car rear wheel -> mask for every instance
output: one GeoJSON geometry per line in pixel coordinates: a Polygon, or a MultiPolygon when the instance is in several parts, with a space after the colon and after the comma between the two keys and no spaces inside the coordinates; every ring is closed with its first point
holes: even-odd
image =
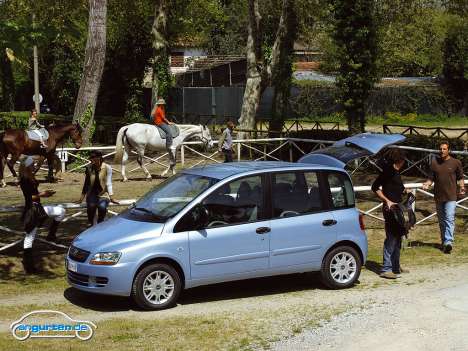
{"type": "Polygon", "coordinates": [[[132,297],[136,304],[140,307],[147,310],[160,310],[169,308],[175,305],[180,294],[181,288],[181,282],[179,274],[172,266],[165,264],[160,264],[156,263],[143,268],[137,275],[134,281],[132,289],[132,297]]]}
{"type": "Polygon", "coordinates": [[[328,287],[332,289],[341,289],[353,286],[358,279],[360,274],[362,264],[360,256],[355,249],[349,246],[339,246],[328,252],[323,261],[321,271],[322,282],[328,287]]]}

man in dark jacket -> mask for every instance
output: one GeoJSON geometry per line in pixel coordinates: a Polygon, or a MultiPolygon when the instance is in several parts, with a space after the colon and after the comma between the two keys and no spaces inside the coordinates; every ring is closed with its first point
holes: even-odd
{"type": "Polygon", "coordinates": [[[52,190],[46,190],[42,192],[38,192],[38,183],[34,176],[34,160],[30,155],[21,161],[19,173],[20,177],[20,186],[25,199],[25,204],[22,217],[26,233],[23,246],[24,248],[23,263],[26,273],[34,273],[37,271],[34,265],[32,253],[32,246],[38,228],[43,220],[42,216],[48,216],[53,220],[49,230],[49,233],[46,239],[50,241],[56,241],[56,234],[59,223],[65,218],[65,209],[61,206],[42,206],[40,203],[40,197],[50,197],[56,192],[52,190]]]}
{"type": "Polygon", "coordinates": [[[388,161],[383,167],[382,171],[372,185],[372,189],[383,203],[383,213],[385,221],[385,228],[386,238],[384,242],[383,253],[383,266],[380,276],[389,279],[394,279],[398,278],[400,273],[405,273],[409,271],[401,268],[400,263],[400,253],[402,238],[406,233],[397,221],[392,211],[396,205],[402,201],[402,196],[405,191],[403,183],[401,179],[400,172],[404,165],[406,156],[403,150],[394,148],[390,150],[387,155],[388,161]]]}

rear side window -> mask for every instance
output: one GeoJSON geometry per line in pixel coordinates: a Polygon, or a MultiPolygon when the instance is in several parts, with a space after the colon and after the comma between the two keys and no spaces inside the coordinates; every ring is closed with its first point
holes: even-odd
{"type": "Polygon", "coordinates": [[[354,196],[354,192],[352,184],[347,175],[340,173],[336,173],[334,172],[327,175],[329,185],[332,198],[332,203],[334,208],[342,208],[353,207],[355,202],[354,196]]]}
{"type": "Polygon", "coordinates": [[[272,175],[272,189],[273,211],[273,218],[279,218],[296,216],[316,212],[323,209],[320,193],[320,189],[318,181],[317,173],[313,172],[285,172],[283,173],[277,173],[272,175]]]}

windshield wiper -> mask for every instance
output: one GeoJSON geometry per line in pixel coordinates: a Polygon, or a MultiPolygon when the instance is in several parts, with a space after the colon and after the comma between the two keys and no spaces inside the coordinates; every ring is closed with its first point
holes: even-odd
{"type": "Polygon", "coordinates": [[[135,210],[137,210],[151,215],[152,216],[157,218],[163,220],[166,218],[161,216],[160,216],[149,210],[145,208],[141,207],[133,207],[130,209],[135,210]]]}

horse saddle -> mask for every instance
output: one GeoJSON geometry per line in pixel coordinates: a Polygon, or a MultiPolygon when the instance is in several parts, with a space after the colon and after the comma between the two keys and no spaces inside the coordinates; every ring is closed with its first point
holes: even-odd
{"type": "Polygon", "coordinates": [[[49,137],[49,133],[45,128],[41,128],[39,129],[31,130],[27,130],[26,132],[29,139],[37,141],[40,141],[40,136],[42,136],[42,138],[45,142],[49,137]]]}
{"type": "MultiPolygon", "coordinates": [[[[172,124],[168,126],[170,127],[172,137],[175,138],[178,136],[179,136],[180,131],[178,126],[174,124],[172,124]]],[[[166,134],[163,129],[161,129],[158,125],[157,128],[160,134],[161,139],[165,139],[166,138],[166,134]]]]}

